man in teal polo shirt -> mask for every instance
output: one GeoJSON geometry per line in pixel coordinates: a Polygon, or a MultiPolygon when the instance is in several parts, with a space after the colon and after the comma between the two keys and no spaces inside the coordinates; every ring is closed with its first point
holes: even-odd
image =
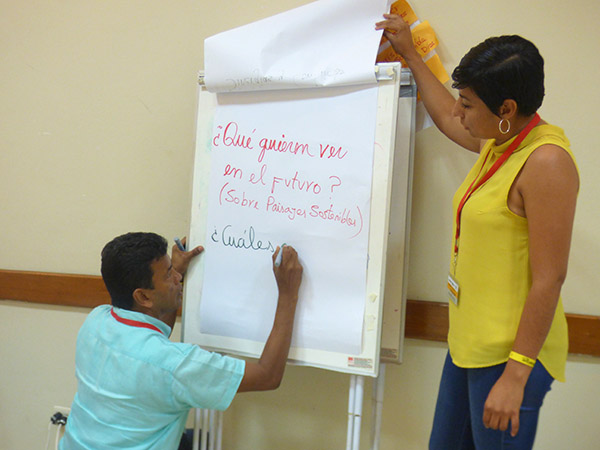
{"type": "Polygon", "coordinates": [[[282,262],[272,265],[279,292],[273,328],[258,362],[249,362],[205,351],[193,344],[171,342],[169,339],[181,301],[182,288],[181,281],[191,259],[202,252],[202,246],[185,253],[173,247],[173,263],[167,253],[167,240],[153,233],[129,233],[113,239],[102,250],[102,276],[111,297],[112,305],[100,305],[90,313],[77,335],[76,370],[78,388],[59,449],[178,449],[190,408],[226,410],[237,392],[275,389],[279,386],[285,369],[303,269],[293,248],[288,246],[276,250],[272,261],[282,251],[282,262]]]}

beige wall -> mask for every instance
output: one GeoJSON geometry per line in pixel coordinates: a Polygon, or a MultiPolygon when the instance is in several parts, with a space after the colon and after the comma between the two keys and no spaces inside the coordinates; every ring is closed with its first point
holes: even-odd
{"type": "MultiPolygon", "coordinates": [[[[89,0],[53,2],[0,0],[0,137],[0,268],[88,274],[99,274],[98,254],[103,244],[118,233],[134,229],[154,230],[168,237],[185,234],[189,224],[190,170],[193,157],[197,72],[203,68],[203,39],[210,35],[307,3],[301,0],[232,0],[227,2],[135,0],[120,2],[89,0]]],[[[493,34],[519,33],[535,41],[546,59],[547,93],[541,116],[565,128],[580,166],[582,182],[574,233],[569,276],[562,293],[567,312],[600,315],[596,280],[600,269],[600,222],[598,203],[600,156],[593,141],[600,91],[596,82],[600,10],[598,2],[574,0],[566,4],[557,0],[503,1],[465,0],[454,5],[432,0],[412,0],[416,14],[433,25],[441,42],[438,51],[449,72],[472,45],[493,34]]],[[[38,448],[45,444],[48,419],[54,405],[69,405],[76,388],[73,361],[75,336],[87,312],[83,309],[40,306],[0,301],[0,415],[0,450],[38,448]]],[[[345,441],[348,376],[310,368],[290,367],[281,390],[265,394],[245,394],[236,399],[226,414],[224,441],[226,449],[342,449],[345,441]]],[[[433,128],[417,135],[408,297],[442,302],[449,248],[451,195],[473,160],[470,154],[460,153],[433,128]]],[[[409,339],[403,366],[388,366],[381,449],[425,449],[445,346],[409,339]]],[[[566,384],[556,383],[543,411],[536,449],[595,449],[600,439],[597,423],[600,416],[600,361],[596,358],[570,356],[566,384]]],[[[362,448],[367,448],[370,409],[366,404],[362,448]]]]}

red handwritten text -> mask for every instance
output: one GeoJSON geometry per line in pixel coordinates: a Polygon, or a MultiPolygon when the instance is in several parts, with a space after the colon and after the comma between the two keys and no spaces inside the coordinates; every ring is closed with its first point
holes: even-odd
{"type": "Polygon", "coordinates": [[[263,186],[267,184],[264,180],[264,176],[266,172],[267,168],[267,164],[263,164],[260,169],[260,173],[257,178],[256,174],[255,173],[251,173],[249,178],[249,182],[256,185],[260,182],[263,186]]]}
{"type": "Polygon", "coordinates": [[[224,170],[224,172],[223,176],[230,176],[230,175],[234,178],[242,179],[242,174],[243,174],[242,170],[231,166],[230,164],[227,164],[224,170]]]}
{"type": "MultiPolygon", "coordinates": [[[[221,125],[217,126],[218,130],[223,130],[222,133],[219,131],[213,139],[213,146],[218,147],[222,144],[227,147],[236,147],[248,149],[253,149],[251,136],[245,136],[239,133],[239,128],[237,123],[232,121],[227,124],[224,129],[221,125]]],[[[257,130],[255,129],[250,133],[253,133],[257,130]]]]}
{"type": "Polygon", "coordinates": [[[252,208],[258,210],[258,201],[251,199],[246,197],[246,193],[242,192],[241,196],[235,189],[229,189],[226,193],[224,198],[225,202],[234,204],[243,207],[252,208]]]}
{"type": "Polygon", "coordinates": [[[258,142],[261,149],[258,158],[258,162],[262,162],[267,151],[274,151],[282,153],[290,153],[294,155],[302,155],[306,154],[311,157],[315,156],[310,153],[308,144],[304,144],[299,142],[285,140],[285,135],[282,135],[282,139],[273,139],[263,138],[258,142]]]}
{"type": "Polygon", "coordinates": [[[294,206],[285,205],[276,201],[275,197],[269,196],[267,200],[266,209],[269,212],[273,212],[287,215],[289,220],[293,220],[297,217],[307,218],[307,213],[305,209],[293,207],[294,206]]]}
{"type": "Polygon", "coordinates": [[[336,157],[339,159],[343,159],[348,153],[347,151],[342,152],[342,147],[336,148],[332,146],[328,145],[323,146],[323,144],[319,144],[320,146],[320,157],[322,158],[326,157],[329,159],[336,157]]]}
{"type": "Polygon", "coordinates": [[[322,210],[319,205],[312,205],[310,215],[312,217],[318,217],[325,220],[331,221],[335,221],[348,226],[353,227],[357,227],[357,220],[351,217],[350,212],[346,207],[341,211],[334,211],[334,207],[332,203],[326,210],[322,210]]]}
{"type": "Polygon", "coordinates": [[[341,211],[335,210],[332,203],[328,208],[324,210],[319,207],[319,205],[312,205],[310,213],[310,217],[318,218],[332,222],[337,222],[350,228],[353,228],[357,231],[348,239],[352,239],[358,236],[363,231],[363,219],[361,210],[357,205],[356,208],[357,215],[355,217],[349,209],[345,208],[341,211]]]}
{"type": "Polygon", "coordinates": [[[278,177],[274,176],[272,184],[271,193],[274,193],[276,186],[279,185],[285,186],[287,189],[304,191],[308,193],[319,194],[322,190],[321,186],[317,183],[313,181],[304,181],[298,179],[298,172],[296,171],[294,175],[291,179],[278,177]]]}

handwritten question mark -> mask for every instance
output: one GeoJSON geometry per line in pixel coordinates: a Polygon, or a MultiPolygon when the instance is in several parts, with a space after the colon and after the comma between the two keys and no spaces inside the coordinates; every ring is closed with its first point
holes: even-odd
{"type": "Polygon", "coordinates": [[[337,179],[337,183],[332,183],[331,188],[331,192],[333,193],[333,188],[341,185],[341,179],[339,177],[335,176],[331,176],[328,178],[333,179],[333,178],[337,179]]]}

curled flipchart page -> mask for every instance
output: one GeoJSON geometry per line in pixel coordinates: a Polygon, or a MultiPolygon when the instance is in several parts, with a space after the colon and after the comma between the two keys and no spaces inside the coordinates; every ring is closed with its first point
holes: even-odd
{"type": "Polygon", "coordinates": [[[382,14],[389,10],[389,0],[320,0],[292,10],[210,37],[205,40],[205,85],[210,92],[232,92],[367,84],[376,82],[374,66],[382,32],[375,30],[374,24],[382,18],[382,14]]]}

